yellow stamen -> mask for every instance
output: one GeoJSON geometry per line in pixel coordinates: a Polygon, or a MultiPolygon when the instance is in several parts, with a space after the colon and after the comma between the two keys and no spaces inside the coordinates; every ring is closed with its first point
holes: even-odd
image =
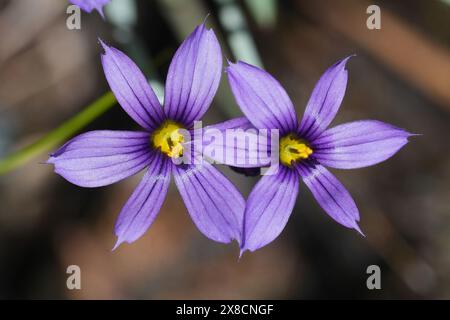
{"type": "Polygon", "coordinates": [[[305,141],[297,137],[293,134],[288,134],[280,139],[279,151],[280,155],[280,160],[282,164],[290,166],[294,162],[301,160],[307,159],[314,151],[309,147],[305,141]]]}
{"type": "Polygon", "coordinates": [[[151,139],[154,147],[158,149],[158,148],[164,153],[170,157],[175,159],[181,157],[183,153],[183,148],[184,136],[178,131],[184,127],[172,121],[167,121],[162,124],[162,126],[152,134],[151,139]]]}

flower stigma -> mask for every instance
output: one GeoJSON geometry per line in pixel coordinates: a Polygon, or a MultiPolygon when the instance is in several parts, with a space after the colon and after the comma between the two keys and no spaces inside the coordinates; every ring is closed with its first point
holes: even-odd
{"type": "Polygon", "coordinates": [[[308,145],[305,141],[299,138],[293,134],[288,134],[280,139],[279,151],[279,155],[281,163],[285,165],[289,166],[298,161],[307,159],[313,152],[313,151],[308,145]]]}

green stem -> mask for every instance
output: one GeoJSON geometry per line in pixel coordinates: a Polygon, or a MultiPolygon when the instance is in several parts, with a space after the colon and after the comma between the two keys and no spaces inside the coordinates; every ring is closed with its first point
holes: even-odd
{"type": "Polygon", "coordinates": [[[28,146],[0,160],[0,175],[7,173],[24,164],[30,161],[37,156],[45,152],[48,152],[60,145],[99,116],[115,105],[116,100],[112,92],[108,92],[89,105],[83,110],[35,142],[28,146]]]}

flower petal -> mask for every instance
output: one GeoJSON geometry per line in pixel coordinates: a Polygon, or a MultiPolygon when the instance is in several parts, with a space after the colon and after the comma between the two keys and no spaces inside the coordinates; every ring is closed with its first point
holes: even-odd
{"type": "Polygon", "coordinates": [[[71,3],[78,6],[83,10],[90,13],[91,12],[95,9],[99,12],[102,17],[104,17],[103,10],[103,6],[109,3],[112,0],[70,0],[71,3]]]}
{"type": "Polygon", "coordinates": [[[48,163],[54,164],[56,173],[60,175],[70,182],[79,186],[86,187],[97,187],[111,184],[136,173],[143,169],[149,162],[150,158],[149,153],[149,134],[145,132],[117,131],[108,131],[93,131],[82,134],[72,139],[50,156],[48,163]]]}
{"type": "Polygon", "coordinates": [[[281,165],[277,174],[263,176],[255,186],[251,192],[248,199],[244,216],[244,242],[241,248],[241,253],[247,250],[254,251],[266,245],[271,242],[279,235],[286,225],[295,204],[298,193],[299,179],[296,171],[281,165]]]}
{"type": "Polygon", "coordinates": [[[201,146],[203,146],[203,155],[214,160],[218,163],[243,168],[254,168],[269,165],[270,161],[270,137],[268,133],[264,134],[260,132],[248,121],[246,117],[241,117],[206,127],[203,130],[203,140],[201,146]]]}
{"type": "Polygon", "coordinates": [[[300,135],[310,140],[311,141],[325,130],[334,118],[342,102],[346,90],[348,74],[345,68],[347,61],[351,56],[338,62],[328,69],[321,77],[317,83],[307,104],[305,112],[300,125],[299,131],[300,135]]]}
{"type": "Polygon", "coordinates": [[[130,243],[136,240],[144,234],[151,225],[156,217],[161,207],[166,196],[170,181],[170,170],[171,162],[163,154],[157,151],[153,151],[151,157],[151,162],[147,170],[140,183],[121,211],[115,225],[115,233],[118,238],[117,242],[114,248],[117,248],[121,243],[126,242],[130,243]]]}
{"type": "Polygon", "coordinates": [[[344,169],[351,169],[365,167],[379,163],[391,157],[398,151],[408,142],[408,138],[411,134],[402,129],[393,126],[379,121],[369,120],[363,120],[340,125],[327,130],[313,142],[314,152],[315,158],[322,164],[330,167],[344,169]]]}
{"type": "Polygon", "coordinates": [[[245,205],[245,201],[241,194],[231,182],[209,163],[203,161],[202,165],[173,165],[174,179],[190,215],[193,221],[197,227],[204,235],[213,240],[224,243],[228,243],[234,239],[241,243],[241,239],[243,216],[245,205]]]}
{"type": "Polygon", "coordinates": [[[290,99],[280,83],[265,71],[249,64],[240,61],[234,64],[230,64],[227,70],[228,77],[231,88],[238,104],[243,112],[254,126],[260,129],[279,129],[282,134],[296,130],[298,126],[298,123],[293,105],[290,99]]]}
{"type": "Polygon", "coordinates": [[[126,112],[142,127],[148,130],[155,130],[165,118],[163,110],[154,92],[143,74],[132,60],[122,52],[101,42],[105,52],[101,56],[104,72],[108,82],[119,103],[126,112]]]}
{"type": "Polygon", "coordinates": [[[362,233],[357,223],[359,220],[359,212],[353,199],[347,190],[338,180],[334,175],[329,172],[326,168],[319,164],[305,163],[300,163],[296,168],[305,183],[319,204],[326,213],[336,221],[346,227],[355,229],[359,232],[362,233]]]}
{"type": "Polygon", "coordinates": [[[210,105],[219,85],[222,69],[222,56],[220,46],[213,31],[206,29],[204,24],[200,24],[193,32],[181,45],[175,54],[169,68],[166,83],[164,107],[167,117],[191,127],[193,121],[200,119],[207,110],[210,105]]]}

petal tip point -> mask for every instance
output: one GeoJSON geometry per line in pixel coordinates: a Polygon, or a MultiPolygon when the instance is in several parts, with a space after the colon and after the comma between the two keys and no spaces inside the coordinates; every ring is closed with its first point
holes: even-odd
{"type": "Polygon", "coordinates": [[[358,56],[356,55],[358,54],[354,53],[349,55],[345,58],[343,59],[346,61],[347,61],[351,58],[358,56]]]}
{"type": "Polygon", "coordinates": [[[425,134],[419,133],[410,133],[408,132],[407,134],[408,138],[411,137],[419,136],[423,136],[425,134]]]}
{"type": "Polygon", "coordinates": [[[357,222],[355,220],[354,226],[352,228],[356,230],[361,236],[366,237],[366,236],[362,231],[357,222]]]}
{"type": "Polygon", "coordinates": [[[106,54],[106,52],[109,47],[99,36],[97,39],[97,40],[104,51],[103,53],[102,51],[102,55],[106,54]]]}
{"type": "Polygon", "coordinates": [[[206,23],[208,19],[211,14],[209,11],[204,18],[201,24],[199,25],[202,26],[205,28],[206,28],[206,23]]]}
{"type": "Polygon", "coordinates": [[[106,21],[105,15],[103,9],[104,8],[98,8],[96,9],[104,21],[105,19],[106,21]]]}
{"type": "Polygon", "coordinates": [[[240,261],[244,253],[249,250],[249,249],[244,246],[240,246],[239,250],[240,248],[238,259],[238,261],[240,261]]]}
{"type": "Polygon", "coordinates": [[[345,71],[346,69],[347,62],[352,58],[357,56],[356,55],[356,54],[352,54],[342,59],[335,64],[335,66],[340,66],[340,64],[345,71]]]}
{"type": "Polygon", "coordinates": [[[121,244],[125,242],[125,241],[119,238],[118,239],[115,244],[111,250],[111,252],[117,251],[116,250],[121,244]]]}

